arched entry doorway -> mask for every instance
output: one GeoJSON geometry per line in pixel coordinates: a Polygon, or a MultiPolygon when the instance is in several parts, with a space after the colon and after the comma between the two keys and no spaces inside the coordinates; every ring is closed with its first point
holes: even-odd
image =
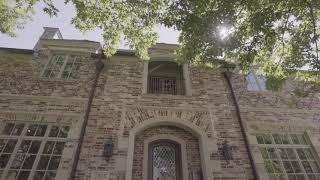
{"type": "Polygon", "coordinates": [[[181,154],[182,172],[183,180],[193,180],[190,177],[190,173],[187,169],[192,169],[198,172],[194,174],[202,175],[201,179],[208,180],[210,170],[209,169],[208,140],[207,136],[203,131],[193,124],[189,122],[176,119],[170,119],[154,118],[142,122],[131,129],[128,141],[129,143],[128,151],[127,162],[126,180],[148,180],[147,167],[148,162],[145,160],[148,159],[148,149],[148,144],[145,144],[160,139],[168,139],[177,142],[181,145],[181,154]],[[187,165],[191,164],[195,165],[195,162],[198,162],[198,168],[187,167],[187,165]],[[187,144],[194,138],[194,145],[187,144]],[[199,155],[186,154],[190,152],[195,152],[199,155]],[[171,133],[162,127],[166,127],[166,129],[172,129],[171,133]],[[192,157],[197,159],[186,159],[192,157]],[[187,161],[194,162],[189,164],[187,161]],[[193,148],[197,148],[194,150],[190,150],[193,148]],[[157,132],[154,130],[158,128],[157,132]],[[190,151],[187,150],[189,146],[190,151]]]}

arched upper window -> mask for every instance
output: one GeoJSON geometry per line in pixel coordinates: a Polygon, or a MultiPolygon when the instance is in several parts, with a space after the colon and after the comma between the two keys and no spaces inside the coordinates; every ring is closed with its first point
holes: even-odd
{"type": "Polygon", "coordinates": [[[148,175],[148,180],[182,180],[181,167],[181,149],[180,144],[177,143],[173,141],[167,140],[159,140],[157,141],[151,142],[149,145],[149,163],[148,168],[149,166],[148,175]]]}
{"type": "Polygon", "coordinates": [[[174,62],[162,61],[154,61],[149,63],[148,68],[148,93],[155,94],[165,94],[180,95],[184,95],[185,93],[185,88],[184,81],[183,70],[182,66],[174,62]]]}

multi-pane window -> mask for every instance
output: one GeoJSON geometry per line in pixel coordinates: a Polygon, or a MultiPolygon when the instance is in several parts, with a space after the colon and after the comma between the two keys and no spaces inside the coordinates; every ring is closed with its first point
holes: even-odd
{"type": "Polygon", "coordinates": [[[32,123],[14,123],[8,122],[0,130],[0,180],[54,180],[62,157],[64,147],[69,130],[69,126],[63,126],[32,123]]]}
{"type": "Polygon", "coordinates": [[[81,65],[82,57],[80,56],[74,55],[56,54],[52,56],[52,57],[46,66],[42,76],[48,78],[55,78],[70,79],[74,79],[78,78],[79,73],[79,69],[81,65]]]}
{"type": "Polygon", "coordinates": [[[252,91],[266,91],[266,78],[264,76],[258,75],[253,71],[250,71],[248,75],[246,76],[247,84],[247,90],[252,91]]]}
{"type": "Polygon", "coordinates": [[[257,134],[256,136],[260,151],[262,155],[264,162],[266,170],[268,173],[271,180],[320,180],[320,172],[319,163],[312,150],[311,146],[307,142],[303,134],[293,134],[275,133],[273,134],[257,134]]]}

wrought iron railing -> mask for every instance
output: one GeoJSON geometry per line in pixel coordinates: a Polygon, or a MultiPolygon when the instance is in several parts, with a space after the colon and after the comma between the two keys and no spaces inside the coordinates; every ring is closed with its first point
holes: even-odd
{"type": "Polygon", "coordinates": [[[173,94],[171,95],[183,94],[183,85],[181,80],[177,80],[176,78],[172,77],[160,77],[150,76],[148,82],[149,80],[148,87],[148,93],[157,94],[173,94]]]}

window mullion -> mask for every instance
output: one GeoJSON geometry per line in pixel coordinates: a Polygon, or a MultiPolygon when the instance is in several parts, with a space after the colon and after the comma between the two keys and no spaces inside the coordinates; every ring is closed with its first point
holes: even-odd
{"type": "Polygon", "coordinates": [[[61,68],[60,67],[60,71],[57,77],[57,78],[61,78],[61,76],[64,70],[68,60],[70,56],[71,55],[64,55],[65,59],[63,64],[61,68]]]}
{"type": "Polygon", "coordinates": [[[46,132],[44,136],[44,137],[41,138],[41,144],[38,152],[37,153],[37,154],[32,167],[28,180],[32,180],[35,174],[37,166],[41,157],[41,155],[43,151],[45,145],[48,139],[48,135],[50,131],[51,127],[51,125],[48,125],[47,128],[46,132]]]}

